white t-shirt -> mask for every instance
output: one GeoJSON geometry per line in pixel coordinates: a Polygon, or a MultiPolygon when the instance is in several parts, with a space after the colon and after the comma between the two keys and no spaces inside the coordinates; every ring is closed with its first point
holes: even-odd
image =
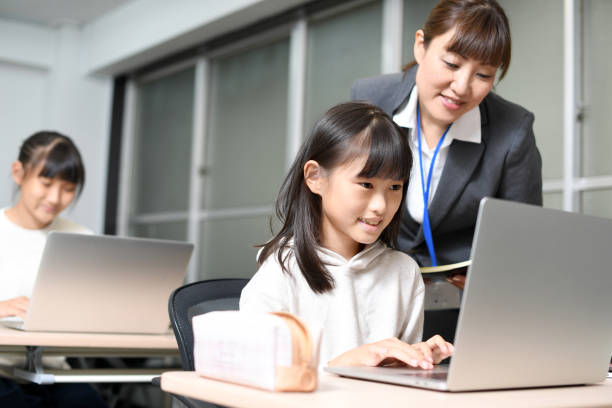
{"type": "Polygon", "coordinates": [[[318,253],[335,281],[335,288],[323,294],[318,294],[312,291],[299,269],[292,253],[286,263],[291,275],[283,272],[275,254],[269,256],[243,290],[240,301],[240,309],[261,312],[285,311],[298,316],[315,332],[322,331],[319,365],[324,366],[332,359],[345,352],[361,345],[392,337],[397,337],[409,343],[421,342],[423,321],[424,285],[416,262],[406,254],[389,248],[378,242],[368,246],[348,261],[338,254],[324,248],[319,248],[318,253]]]}
{"type": "MultiPolygon", "coordinates": [[[[46,228],[35,230],[22,228],[11,221],[6,217],[6,208],[0,210],[0,301],[22,296],[30,297],[32,293],[47,236],[51,231],[56,231],[91,234],[92,231],[78,224],[58,216],[46,228]]],[[[45,366],[57,368],[68,368],[63,357],[45,357],[42,362],[45,366]]],[[[23,359],[6,356],[8,357],[0,357],[0,364],[15,366],[22,363],[23,359]]]]}
{"type": "MultiPolygon", "coordinates": [[[[400,126],[409,129],[409,142],[413,157],[413,161],[407,195],[406,204],[411,217],[418,223],[422,223],[424,206],[419,157],[416,110],[418,99],[418,89],[415,85],[405,106],[396,113],[393,117],[394,122],[400,126]]],[[[481,143],[481,122],[479,106],[477,106],[461,116],[453,123],[440,147],[433,170],[428,201],[429,206],[434,196],[441,177],[451,144],[454,139],[475,143],[481,143]]],[[[423,137],[422,142],[423,171],[424,179],[426,184],[435,147],[430,149],[423,137]]]]}
{"type": "Polygon", "coordinates": [[[91,234],[92,231],[78,224],[58,216],[46,228],[34,230],[22,228],[9,220],[6,215],[6,209],[1,209],[0,214],[0,301],[20,296],[31,296],[47,236],[52,231],[58,231],[91,234]]]}

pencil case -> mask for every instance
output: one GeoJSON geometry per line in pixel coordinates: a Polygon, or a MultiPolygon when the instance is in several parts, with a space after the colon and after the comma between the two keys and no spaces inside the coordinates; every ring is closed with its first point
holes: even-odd
{"type": "Polygon", "coordinates": [[[216,311],[193,317],[192,321],[194,337],[194,355],[195,371],[204,377],[275,391],[313,391],[317,385],[318,347],[314,346],[313,340],[306,326],[296,317],[288,313],[258,313],[239,311],[216,311]]]}

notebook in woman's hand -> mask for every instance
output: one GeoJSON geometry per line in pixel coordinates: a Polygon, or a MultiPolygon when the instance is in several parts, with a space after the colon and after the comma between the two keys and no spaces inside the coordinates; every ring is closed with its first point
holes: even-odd
{"type": "Polygon", "coordinates": [[[458,274],[466,274],[468,266],[471,264],[471,260],[467,260],[465,261],[456,263],[434,266],[421,267],[420,269],[423,276],[423,278],[436,279],[445,279],[450,276],[458,274]]]}

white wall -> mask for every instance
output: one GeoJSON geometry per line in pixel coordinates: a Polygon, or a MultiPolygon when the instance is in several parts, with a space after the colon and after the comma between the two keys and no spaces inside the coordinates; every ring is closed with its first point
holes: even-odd
{"type": "Polygon", "coordinates": [[[10,63],[0,62],[0,118],[0,129],[2,136],[0,140],[0,207],[9,205],[13,190],[10,175],[10,164],[17,158],[18,148],[24,137],[43,127],[46,92],[46,86],[49,76],[47,70],[33,67],[15,65],[10,63]]]}
{"type": "Polygon", "coordinates": [[[0,148],[0,208],[10,205],[14,188],[10,175],[10,163],[16,159],[20,143],[33,132],[43,129],[57,130],[72,137],[81,151],[86,165],[87,179],[83,194],[75,206],[64,215],[99,232],[103,231],[112,91],[112,76],[134,69],[159,58],[306,2],[307,0],[179,0],[170,2],[163,0],[133,0],[82,27],[68,24],[55,28],[0,19],[0,148]]]}
{"type": "Polygon", "coordinates": [[[291,8],[308,1],[307,0],[133,0],[85,26],[84,31],[84,40],[89,51],[86,61],[87,72],[108,74],[129,70],[156,59],[212,38],[291,8]]]}

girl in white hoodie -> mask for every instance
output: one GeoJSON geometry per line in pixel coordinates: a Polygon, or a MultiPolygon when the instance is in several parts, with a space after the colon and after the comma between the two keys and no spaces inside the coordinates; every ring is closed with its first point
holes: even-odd
{"type": "Polygon", "coordinates": [[[398,364],[429,369],[452,354],[453,346],[437,335],[422,343],[424,285],[416,261],[395,248],[412,163],[410,149],[405,133],[380,109],[364,102],[352,102],[338,105],[330,109],[315,126],[308,140],[304,143],[281,188],[276,204],[276,213],[283,226],[274,238],[263,246],[258,256],[259,270],[242,292],[240,310],[272,312],[281,311],[292,313],[311,325],[322,329],[320,360],[323,365],[379,365],[398,364]]]}

